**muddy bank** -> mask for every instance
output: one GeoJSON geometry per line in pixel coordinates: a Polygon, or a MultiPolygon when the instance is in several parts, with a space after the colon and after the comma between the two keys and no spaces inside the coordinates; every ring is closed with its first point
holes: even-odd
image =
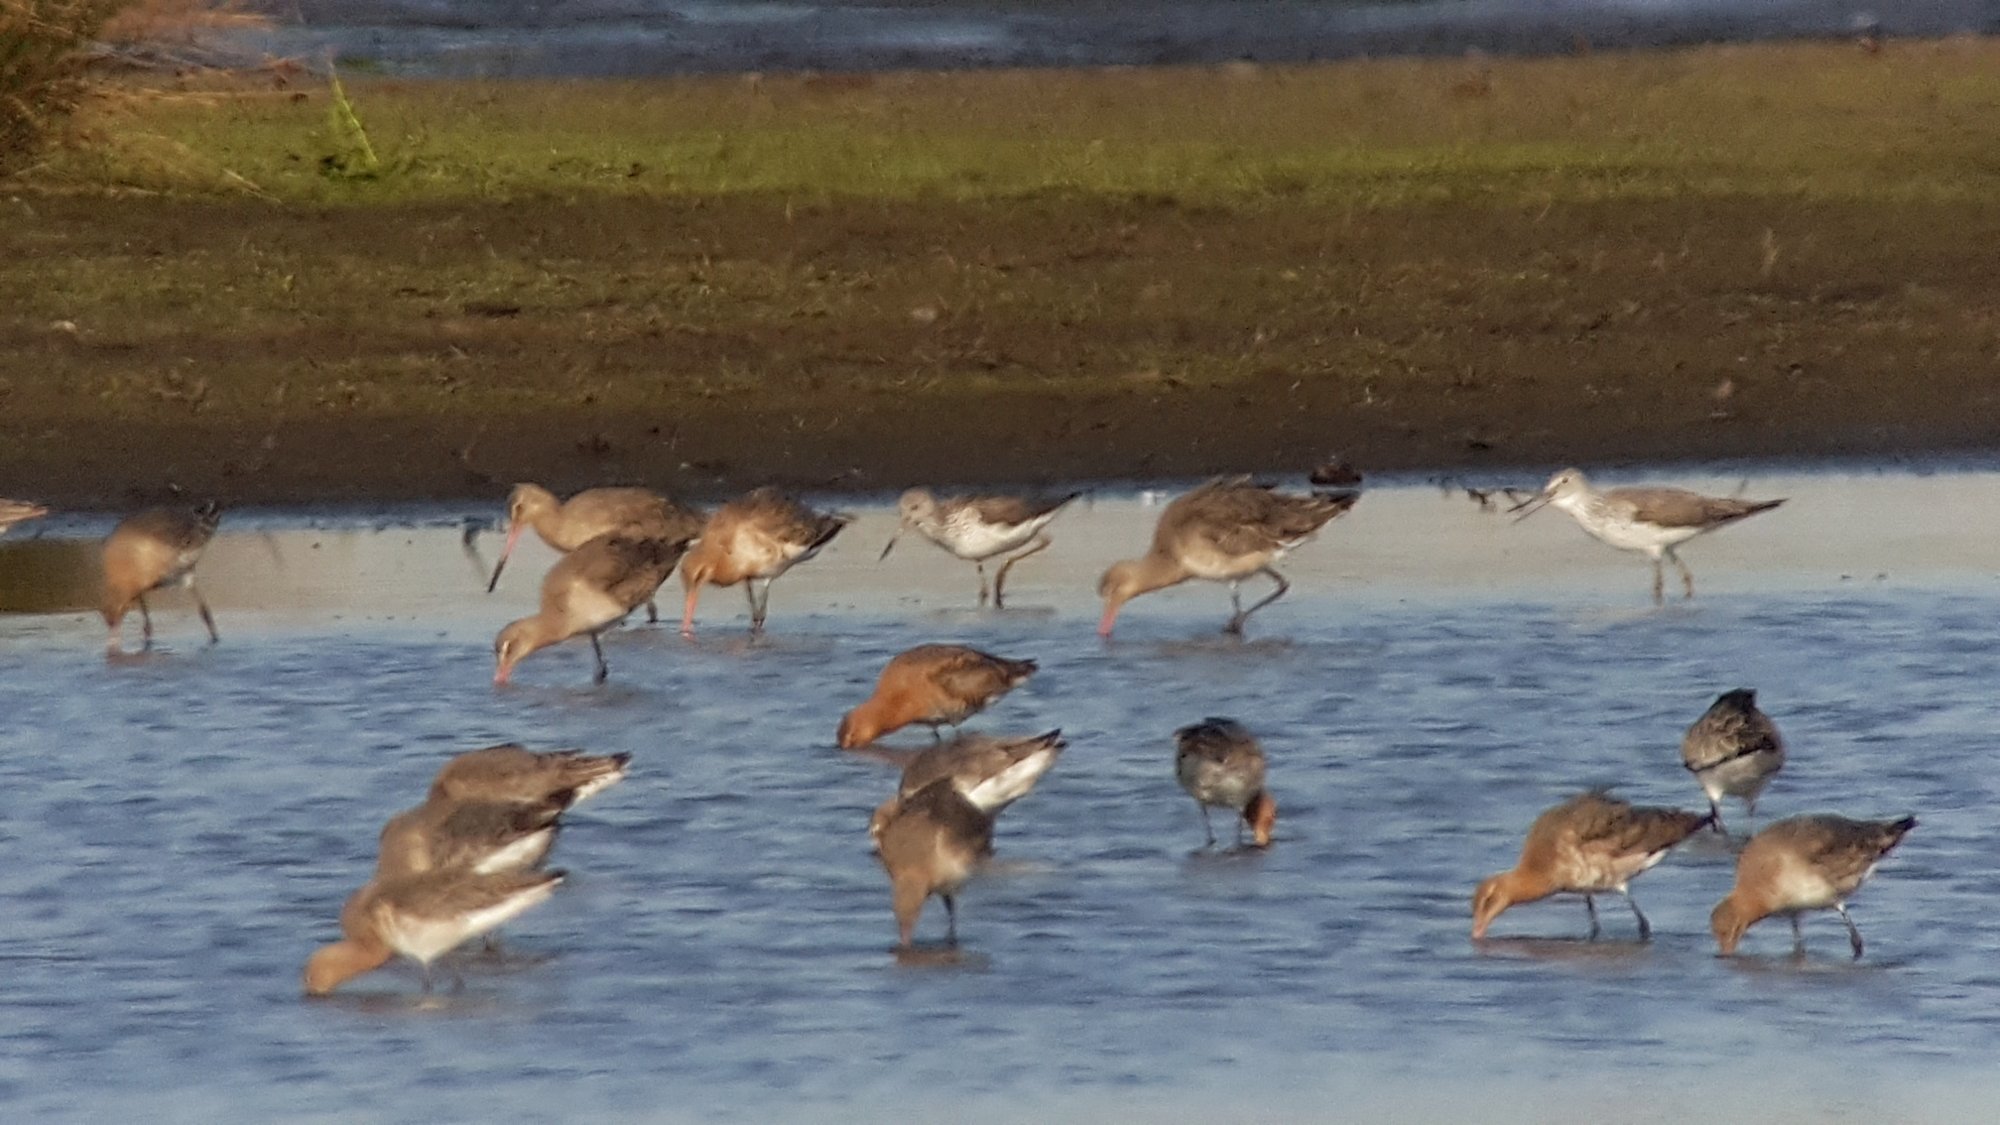
{"type": "Polygon", "coordinates": [[[256,205],[46,199],[34,236],[9,226],[0,243],[59,235],[68,249],[153,280],[192,264],[242,280],[231,325],[204,326],[142,294],[122,320],[109,297],[64,323],[10,322],[0,437],[0,490],[67,503],[119,503],[172,485],[235,502],[474,497],[526,478],[562,487],[639,480],[701,494],[763,481],[842,488],[1294,470],[1335,449],[1367,467],[1457,469],[1580,462],[1915,453],[2000,447],[1999,213],[1982,206],[1631,202],[1534,210],[1462,206],[1333,215],[1322,208],[1202,209],[1156,200],[821,205],[795,208],[741,199],[317,211],[256,205]],[[251,275],[312,266],[325,247],[386,260],[421,246],[421,292],[387,278],[354,294],[357,309],[265,308],[251,275]],[[534,262],[571,279],[615,278],[601,293],[584,281],[471,300],[457,279],[493,260],[534,262]]]}

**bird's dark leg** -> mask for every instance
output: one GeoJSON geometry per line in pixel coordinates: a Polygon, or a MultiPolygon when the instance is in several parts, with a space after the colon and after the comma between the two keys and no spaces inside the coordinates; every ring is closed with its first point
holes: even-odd
{"type": "Polygon", "coordinates": [[[1720,812],[1719,803],[1714,799],[1710,799],[1711,811],[1711,829],[1727,838],[1728,833],[1723,823],[1720,812]]]}
{"type": "Polygon", "coordinates": [[[979,591],[979,605],[983,607],[988,601],[991,596],[986,575],[983,564],[983,560],[975,560],[975,565],[980,584],[979,591]]]}
{"type": "Polygon", "coordinates": [[[1671,549],[1665,553],[1667,559],[1671,560],[1679,571],[1683,580],[1684,592],[1684,600],[1694,597],[1694,584],[1690,568],[1671,549]]]}
{"type": "MultiPolygon", "coordinates": [[[[1246,610],[1239,610],[1226,631],[1241,634],[1248,617],[1284,596],[1289,591],[1289,583],[1282,575],[1267,565],[1257,572],[1268,576],[1276,583],[1276,587],[1271,594],[1253,604],[1246,610]]],[[[1235,597],[1235,587],[1232,583],[1232,597],[1235,597]]]]}
{"type": "Polygon", "coordinates": [[[1048,548],[1052,541],[1046,535],[1038,534],[1030,543],[1028,549],[1005,560],[999,568],[996,578],[994,592],[994,603],[996,608],[1001,608],[1003,604],[1002,599],[1004,595],[1004,582],[1010,569],[1019,562],[1048,548]]]}
{"type": "Polygon", "coordinates": [[[608,665],[603,654],[599,637],[596,633],[591,633],[590,638],[596,663],[593,682],[599,684],[604,683],[608,677],[608,665]]]}
{"type": "Polygon", "coordinates": [[[1601,929],[1598,913],[1594,904],[1594,897],[1590,895],[1584,895],[1585,901],[1590,922],[1590,928],[1588,939],[1593,941],[1599,938],[1601,929]]]}
{"type": "Polygon", "coordinates": [[[753,633],[761,634],[764,630],[768,607],[769,596],[772,580],[765,579],[761,591],[757,592],[753,599],[754,608],[752,628],[753,633]]]}
{"type": "Polygon", "coordinates": [[[1652,561],[1653,571],[1653,577],[1652,594],[1655,605],[1662,605],[1664,601],[1664,581],[1662,560],[1657,557],[1652,561]]]}
{"type": "Polygon", "coordinates": [[[649,598],[646,603],[648,624],[657,624],[659,619],[655,599],[649,598]]]}
{"type": "Polygon", "coordinates": [[[947,944],[953,946],[957,945],[955,899],[951,894],[941,894],[942,898],[947,910],[948,919],[947,944]]]}
{"type": "Polygon", "coordinates": [[[190,576],[188,588],[197,605],[199,615],[210,635],[212,644],[219,643],[219,635],[210,609],[190,576]]]}
{"type": "Polygon", "coordinates": [[[1202,818],[1207,839],[1206,846],[1213,847],[1217,842],[1212,830],[1212,825],[1207,805],[1198,801],[1198,808],[1202,818]]]}
{"type": "Polygon", "coordinates": [[[142,616],[142,651],[149,651],[153,646],[154,633],[149,611],[143,592],[137,598],[137,603],[142,616]]]}
{"type": "Polygon", "coordinates": [[[1863,939],[1856,926],[1849,915],[1844,903],[1836,902],[1834,907],[1847,927],[1853,958],[1857,960],[1862,957],[1864,949],[1863,939]]]}
{"type": "Polygon", "coordinates": [[[1789,916],[1794,937],[1794,952],[1802,955],[1805,950],[1800,915],[1796,912],[1789,916]]]}
{"type": "Polygon", "coordinates": [[[1628,891],[1624,896],[1638,923],[1639,938],[1641,942],[1649,942],[1651,937],[1651,930],[1649,921],[1637,905],[1635,900],[1628,891]]]}

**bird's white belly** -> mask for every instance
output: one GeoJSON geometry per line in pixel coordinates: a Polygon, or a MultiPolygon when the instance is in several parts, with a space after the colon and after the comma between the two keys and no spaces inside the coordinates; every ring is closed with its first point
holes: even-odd
{"type": "Polygon", "coordinates": [[[1784,908],[1793,910],[1829,907],[1839,898],[1838,890],[1831,881],[1805,864],[1795,862],[1786,864],[1774,881],[1773,891],[1784,908]]]}
{"type": "Polygon", "coordinates": [[[1738,797],[1753,796],[1761,790],[1771,774],[1776,772],[1776,756],[1766,753],[1756,753],[1732,759],[1699,773],[1698,778],[1705,791],[1713,801],[1725,795],[1738,797]]]}
{"type": "Polygon", "coordinates": [[[1589,534],[1610,546],[1624,550],[1650,553],[1677,545],[1699,534],[1702,529],[1697,527],[1666,527],[1609,517],[1593,515],[1577,515],[1578,522],[1589,534]]]}
{"type": "Polygon", "coordinates": [[[1031,540],[1046,520],[1017,525],[1004,525],[973,521],[958,521],[944,525],[933,538],[954,555],[967,560],[980,561],[1021,547],[1031,540]]]}

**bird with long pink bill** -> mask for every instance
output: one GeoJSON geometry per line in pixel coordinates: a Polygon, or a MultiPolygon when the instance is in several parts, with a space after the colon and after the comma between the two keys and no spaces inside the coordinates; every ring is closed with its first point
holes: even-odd
{"type": "Polygon", "coordinates": [[[683,636],[693,636],[696,609],[703,584],[725,587],[743,583],[749,605],[751,634],[763,632],[771,584],[791,568],[816,556],[852,519],[844,514],[819,512],[776,489],[764,486],[727,503],[711,516],[680,570],[686,594],[681,629],[683,636]]]}
{"type": "MultiPolygon", "coordinates": [[[[518,483],[508,498],[508,534],[486,589],[493,592],[523,533],[531,527],[549,548],[565,554],[600,536],[615,533],[630,538],[672,541],[692,539],[699,534],[706,515],[657,492],[635,487],[603,487],[587,489],[562,500],[538,484],[518,483]]],[[[657,609],[648,599],[648,621],[657,621],[657,609]]]]}
{"type": "Polygon", "coordinates": [[[0,534],[4,534],[16,524],[39,518],[47,514],[48,510],[45,506],[31,502],[0,498],[0,534]]]}
{"type": "Polygon", "coordinates": [[[1223,632],[1240,636],[1248,617],[1282,597],[1291,587],[1272,564],[1291,550],[1314,538],[1323,526],[1355,505],[1359,492],[1287,494],[1242,476],[1210,480],[1171,502],[1160,515],[1148,554],[1115,564],[1103,574],[1098,588],[1105,605],[1098,632],[1110,637],[1121,608],[1134,597],[1196,579],[1228,583],[1234,611],[1223,632]],[[1239,597],[1242,580],[1260,574],[1276,583],[1273,592],[1245,610],[1239,597]]]}
{"type": "Polygon", "coordinates": [[[609,675],[599,635],[652,598],[687,550],[687,541],[635,539],[613,534],[593,539],[554,564],[542,582],[539,611],[534,615],[514,621],[501,630],[495,641],[495,685],[507,684],[516,666],[531,653],[582,634],[589,637],[595,659],[594,682],[602,683],[609,675]]]}
{"type": "Polygon", "coordinates": [[[143,648],[151,650],[155,633],[145,595],[159,589],[178,587],[188,590],[213,644],[220,642],[213,616],[195,581],[194,570],[218,526],[221,510],[212,502],[188,507],[176,506],[145,509],[123,519],[107,537],[102,548],[103,592],[100,611],[108,627],[107,649],[112,655],[122,651],[122,620],[136,604],[142,618],[143,648]]]}

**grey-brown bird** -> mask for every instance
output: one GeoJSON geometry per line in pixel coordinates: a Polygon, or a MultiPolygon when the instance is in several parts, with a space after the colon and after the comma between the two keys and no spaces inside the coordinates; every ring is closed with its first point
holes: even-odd
{"type": "Polygon", "coordinates": [[[1208,812],[1210,806],[1226,808],[1237,815],[1237,843],[1241,843],[1243,826],[1250,826],[1256,847],[1268,847],[1277,815],[1276,803],[1265,787],[1267,765],[1265,755],[1255,738],[1240,723],[1228,718],[1211,717],[1176,731],[1175,775],[1181,786],[1196,800],[1202,816],[1208,847],[1217,843],[1208,812]]]}
{"type": "Polygon", "coordinates": [[[925,644],[908,649],[892,658],[883,669],[872,696],[844,716],[836,731],[837,744],[846,749],[861,747],[908,724],[930,725],[935,736],[942,725],[955,727],[1025,681],[1038,670],[1035,660],[1002,658],[968,646],[953,644],[925,644]]]}
{"type": "Polygon", "coordinates": [[[1099,593],[1105,603],[1098,633],[1110,637],[1121,607],[1134,597],[1196,578],[1229,583],[1234,612],[1223,632],[1240,635],[1249,616],[1285,595],[1290,583],[1271,565],[1288,551],[1313,538],[1325,524],[1355,505],[1359,493],[1288,495],[1243,476],[1211,480],[1171,502],[1162,513],[1146,556],[1113,564],[1100,579],[1099,593]],[[1253,574],[1262,574],[1277,584],[1272,593],[1244,610],[1240,602],[1240,582],[1253,574]]]}
{"type": "Polygon", "coordinates": [[[940,779],[950,781],[968,801],[985,813],[996,817],[1004,809],[1027,794],[1053,765],[1067,745],[1060,730],[1053,730],[1031,737],[997,737],[968,733],[914,755],[903,769],[898,794],[906,799],[940,779]]]}
{"type": "Polygon", "coordinates": [[[561,792],[534,803],[482,801],[429,800],[390,819],[380,835],[376,879],[382,881],[445,870],[467,869],[478,875],[531,870],[544,863],[556,840],[561,815],[573,802],[571,792],[561,792]]]}
{"type": "Polygon", "coordinates": [[[1754,817],[1756,799],[1772,777],[1783,768],[1785,757],[1784,745],[1774,722],[1757,707],[1754,689],[1737,689],[1720,694],[1711,706],[1686,732],[1681,749],[1683,763],[1701,786],[1710,803],[1714,828],[1725,833],[1718,802],[1726,795],[1744,799],[1746,816],[1754,817]]]}
{"type": "Polygon", "coordinates": [[[762,487],[729,502],[712,515],[680,570],[686,594],[681,632],[692,637],[694,617],[702,584],[726,587],[743,582],[749,602],[752,634],[761,633],[767,616],[770,584],[794,566],[814,557],[852,518],[843,514],[818,512],[775,488],[762,487]]]}
{"type": "Polygon", "coordinates": [[[889,876],[900,947],[909,949],[924,904],[934,894],[944,901],[948,916],[947,944],[957,943],[955,894],[990,854],[994,819],[970,802],[949,778],[941,778],[911,796],[893,798],[877,810],[871,822],[878,858],[889,876]]]}
{"type": "Polygon", "coordinates": [[[535,753],[511,742],[454,755],[438,772],[429,791],[429,800],[537,803],[566,793],[570,807],[624,779],[631,760],[630,754],[592,755],[574,749],[535,753]]]}
{"type": "Polygon", "coordinates": [[[1914,816],[1892,821],[1862,821],[1824,813],[1779,820],[1753,836],[1737,859],[1735,887],[1712,911],[1711,928],[1722,956],[1734,955],[1746,929],[1770,915],[1786,915],[1791,922],[1796,952],[1804,952],[1800,916],[1805,911],[1831,908],[1839,914],[1848,931],[1853,958],[1862,957],[1865,943],[1846,908],[1846,902],[1873,873],[1878,865],[1918,823],[1914,816]]]}
{"type": "Polygon", "coordinates": [[[423,992],[430,993],[432,962],[462,942],[489,932],[547,899],[566,876],[562,871],[533,871],[483,875],[457,870],[368,883],[351,896],[341,911],[342,939],[319,949],[309,958],[303,975],[306,994],[325,995],[352,978],[380,967],[398,953],[417,961],[423,972],[423,992]]]}
{"type": "Polygon", "coordinates": [[[581,634],[589,637],[595,658],[594,682],[602,683],[609,675],[599,636],[653,596],[685,552],[688,542],[628,538],[613,534],[591,540],[558,561],[543,579],[538,614],[512,622],[501,630],[495,641],[495,684],[506,684],[518,662],[533,652],[581,634]]]}
{"type": "MultiPolygon", "coordinates": [[[[629,538],[673,542],[690,541],[700,534],[706,514],[650,490],[632,487],[602,487],[583,490],[562,501],[540,485],[522,483],[513,488],[508,505],[508,535],[487,587],[492,593],[523,532],[531,527],[551,549],[565,554],[602,535],[617,534],[629,538]]],[[[648,598],[648,621],[657,621],[657,609],[648,598]]]]}
{"type": "Polygon", "coordinates": [[[1517,866],[1483,881],[1473,896],[1473,938],[1483,938],[1494,919],[1512,905],[1534,902],[1558,893],[1583,895],[1590,921],[1590,939],[1595,939],[1602,933],[1593,897],[1604,892],[1623,895],[1637,920],[1640,940],[1650,940],[1650,924],[1630,894],[1629,882],[1661,861],[1667,852],[1709,823],[1707,816],[1672,808],[1636,806],[1603,792],[1586,792],[1542,812],[1529,828],[1517,866]]]}
{"type": "Polygon", "coordinates": [[[925,488],[908,489],[899,500],[899,525],[878,558],[885,560],[905,529],[912,529],[959,559],[975,562],[980,583],[978,604],[985,605],[989,597],[984,561],[1009,554],[998,570],[989,596],[997,608],[1004,606],[1004,582],[1012,566],[1052,545],[1045,528],[1080,491],[1057,497],[1001,495],[936,496],[925,488]]]}
{"type": "Polygon", "coordinates": [[[104,582],[101,611],[109,632],[107,647],[113,654],[122,650],[121,625],[125,616],[135,604],[142,615],[144,649],[152,648],[153,628],[145,595],[154,590],[176,585],[186,588],[192,596],[213,643],[220,642],[212,614],[194,581],[194,569],[219,524],[220,510],[213,502],[190,507],[159,507],[142,510],[123,519],[105,539],[101,553],[104,582]]]}
{"type": "Polygon", "coordinates": [[[1663,560],[1673,562],[1683,578],[1685,599],[1694,597],[1692,573],[1676,553],[1676,547],[1690,539],[1780,506],[1785,499],[1759,501],[1704,496],[1687,490],[1662,487],[1631,487],[1596,490],[1580,470],[1568,467],[1553,475],[1542,491],[1513,508],[1522,520],[1546,504],[1567,511],[1588,534],[1615,548],[1647,554],[1653,565],[1653,601],[1659,605],[1664,599],[1663,560]]]}

